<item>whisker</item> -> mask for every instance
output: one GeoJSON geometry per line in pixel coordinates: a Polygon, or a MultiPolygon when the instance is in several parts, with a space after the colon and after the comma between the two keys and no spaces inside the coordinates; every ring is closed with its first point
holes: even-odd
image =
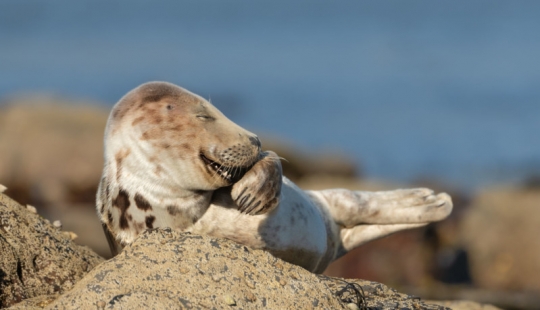
{"type": "Polygon", "coordinates": [[[240,172],[240,168],[237,166],[236,165],[233,169],[232,174],[232,178],[234,179],[238,176],[240,172]]]}
{"type": "Polygon", "coordinates": [[[283,160],[287,162],[290,162],[287,159],[276,154],[275,155],[271,154],[273,155],[268,155],[264,158],[274,159],[278,159],[283,160]]]}
{"type": "Polygon", "coordinates": [[[212,169],[211,169],[213,171],[212,182],[212,186],[211,184],[212,188],[215,184],[216,185],[218,178],[217,180],[218,175],[217,171],[216,171],[212,169]]]}
{"type": "Polygon", "coordinates": [[[232,172],[234,169],[234,167],[229,166],[226,168],[226,172],[228,180],[231,180],[232,182],[232,172]]]}

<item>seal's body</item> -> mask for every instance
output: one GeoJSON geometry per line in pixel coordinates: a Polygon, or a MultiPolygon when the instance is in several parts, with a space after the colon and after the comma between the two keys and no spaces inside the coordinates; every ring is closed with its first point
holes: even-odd
{"type": "Polygon", "coordinates": [[[173,84],[161,82],[151,82],[140,86],[127,94],[116,104],[110,115],[105,134],[105,165],[97,196],[97,208],[113,253],[117,252],[117,246],[130,244],[143,230],[159,227],[170,227],[177,230],[226,238],[255,248],[267,250],[276,256],[315,272],[322,272],[330,262],[363,243],[402,230],[417,227],[446,218],[451,213],[452,205],[450,197],[444,193],[436,195],[429,189],[416,189],[379,192],[364,192],[339,189],[319,191],[303,191],[282,175],[279,157],[271,151],[263,152],[257,137],[229,120],[206,100],[173,84]]]}

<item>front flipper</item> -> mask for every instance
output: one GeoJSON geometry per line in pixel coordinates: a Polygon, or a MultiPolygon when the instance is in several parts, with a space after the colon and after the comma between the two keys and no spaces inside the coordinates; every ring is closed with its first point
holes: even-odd
{"type": "Polygon", "coordinates": [[[236,183],[232,186],[231,195],[237,205],[240,212],[252,215],[264,214],[274,209],[279,203],[282,181],[282,172],[281,163],[277,154],[271,151],[266,151],[261,154],[261,159],[236,183]]]}

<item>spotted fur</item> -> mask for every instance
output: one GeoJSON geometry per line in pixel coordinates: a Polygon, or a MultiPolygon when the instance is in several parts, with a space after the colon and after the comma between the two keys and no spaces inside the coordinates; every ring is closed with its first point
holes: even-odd
{"type": "Polygon", "coordinates": [[[322,272],[330,262],[361,244],[397,231],[421,226],[446,218],[452,209],[451,198],[444,193],[436,195],[429,189],[398,190],[385,192],[362,192],[339,189],[320,191],[302,191],[282,175],[281,165],[278,155],[270,151],[262,151],[260,141],[256,136],[230,121],[206,100],[175,85],[162,82],[150,82],[142,85],[126,94],[111,110],[105,134],[105,164],[97,195],[96,207],[113,254],[132,242],[143,230],[159,227],[170,227],[177,230],[226,238],[256,248],[268,250],[276,256],[315,272],[322,272]]]}

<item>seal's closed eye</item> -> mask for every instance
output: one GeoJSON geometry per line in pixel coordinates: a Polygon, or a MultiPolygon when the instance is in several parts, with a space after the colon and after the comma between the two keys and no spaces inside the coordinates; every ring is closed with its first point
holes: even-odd
{"type": "Polygon", "coordinates": [[[211,116],[203,114],[199,114],[198,116],[197,114],[197,118],[198,118],[205,121],[211,121],[215,120],[215,118],[211,116]]]}

